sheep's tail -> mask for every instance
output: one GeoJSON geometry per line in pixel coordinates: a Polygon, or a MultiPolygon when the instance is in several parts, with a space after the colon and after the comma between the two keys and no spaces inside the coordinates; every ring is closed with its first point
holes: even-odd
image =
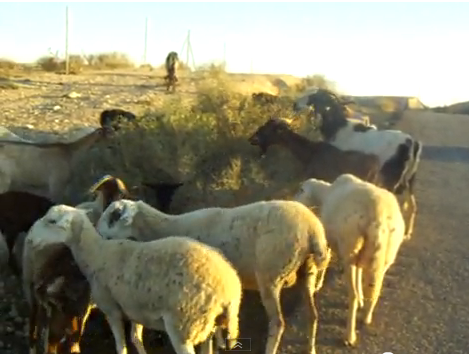
{"type": "Polygon", "coordinates": [[[309,237],[309,253],[312,254],[314,261],[317,270],[322,270],[326,269],[329,263],[331,254],[330,250],[327,243],[324,227],[318,218],[316,224],[309,237]]]}
{"type": "Polygon", "coordinates": [[[225,318],[227,331],[227,346],[229,349],[233,349],[239,335],[239,320],[238,316],[240,304],[238,300],[234,300],[224,307],[222,316],[225,318]]]}
{"type": "MultiPolygon", "coordinates": [[[[386,260],[388,245],[390,241],[389,236],[388,226],[377,220],[370,224],[364,234],[362,246],[357,256],[356,266],[360,268],[365,269],[368,274],[379,275],[384,271],[386,260]]],[[[357,283],[355,287],[356,294],[355,294],[360,303],[362,304],[364,299],[363,296],[363,285],[359,278],[356,278],[357,283]]]]}

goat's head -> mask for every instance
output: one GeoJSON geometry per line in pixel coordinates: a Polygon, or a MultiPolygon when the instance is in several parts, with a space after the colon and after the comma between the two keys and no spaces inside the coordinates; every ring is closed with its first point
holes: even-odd
{"type": "Polygon", "coordinates": [[[271,145],[278,143],[279,139],[283,133],[289,129],[289,125],[287,121],[277,118],[271,118],[263,125],[258,128],[248,140],[251,145],[260,147],[261,152],[261,156],[265,155],[267,148],[271,145]]]}
{"type": "Polygon", "coordinates": [[[81,234],[83,230],[84,223],[91,223],[88,218],[85,210],[75,208],[64,204],[60,204],[51,207],[47,213],[37,222],[41,224],[43,230],[49,234],[54,234],[58,240],[62,240],[66,243],[71,241],[81,234]]]}
{"type": "Polygon", "coordinates": [[[90,187],[89,192],[93,194],[102,193],[103,197],[103,210],[105,209],[114,201],[131,197],[123,181],[111,175],[105,175],[98,180],[94,185],[90,187]]]}
{"type": "Polygon", "coordinates": [[[103,129],[104,133],[108,135],[118,131],[120,127],[123,122],[131,122],[136,120],[136,115],[131,112],[120,109],[106,109],[101,112],[100,117],[100,125],[103,129]]]}
{"type": "Polygon", "coordinates": [[[99,234],[106,239],[129,239],[134,236],[133,231],[132,224],[138,211],[138,202],[125,199],[122,199],[111,203],[103,213],[98,222],[96,228],[99,234]]]}

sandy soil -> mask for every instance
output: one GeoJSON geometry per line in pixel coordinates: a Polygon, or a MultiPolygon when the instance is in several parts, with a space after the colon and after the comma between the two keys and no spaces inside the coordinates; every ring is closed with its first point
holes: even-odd
{"type": "MultiPolygon", "coordinates": [[[[389,271],[372,327],[359,333],[360,342],[358,350],[347,349],[342,344],[346,312],[346,293],[343,281],[332,273],[322,292],[318,295],[320,314],[317,352],[322,354],[349,353],[380,354],[385,352],[413,354],[430,353],[467,353],[467,336],[469,324],[467,279],[469,275],[469,263],[467,257],[469,242],[466,232],[469,221],[469,211],[465,206],[469,193],[463,184],[469,172],[469,116],[462,116],[408,111],[397,127],[413,134],[424,142],[425,146],[417,182],[417,199],[419,210],[414,238],[402,248],[396,264],[389,271]]],[[[22,87],[16,90],[0,90],[0,104],[2,108],[0,123],[25,137],[36,140],[51,139],[50,134],[38,134],[18,127],[22,126],[56,133],[54,139],[58,139],[57,133],[73,126],[96,126],[100,110],[109,107],[121,107],[138,113],[165,99],[161,78],[146,73],[122,74],[110,74],[73,76],[67,77],[50,74],[17,81],[22,87]],[[63,97],[73,91],[82,95],[77,98],[63,97]]],[[[10,276],[5,276],[0,283],[0,353],[27,353],[24,333],[25,311],[21,292],[16,281],[10,276]]],[[[263,353],[266,331],[265,315],[256,294],[249,294],[244,301],[241,316],[241,337],[251,338],[252,352],[263,353]]],[[[112,338],[102,317],[97,314],[92,316],[86,331],[82,348],[85,353],[115,354],[112,338]]],[[[287,320],[287,327],[279,353],[300,354],[305,352],[306,339],[303,334],[305,326],[304,309],[300,306],[297,312],[287,320]]],[[[162,348],[161,343],[146,335],[148,353],[173,353],[169,347],[162,348]]],[[[189,95],[192,89],[190,84],[182,89],[189,95]]],[[[289,298],[296,295],[291,290],[289,298]]]]}

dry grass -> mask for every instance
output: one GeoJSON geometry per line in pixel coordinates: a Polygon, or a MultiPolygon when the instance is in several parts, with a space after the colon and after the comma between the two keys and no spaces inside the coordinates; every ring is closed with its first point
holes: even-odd
{"type": "MultiPolygon", "coordinates": [[[[135,65],[127,54],[118,52],[112,52],[108,53],[104,53],[92,54],[84,56],[73,54],[69,56],[69,67],[70,73],[78,74],[79,73],[86,69],[91,70],[102,70],[125,69],[135,68],[135,65]]],[[[53,56],[45,56],[37,59],[37,65],[43,70],[47,72],[65,72],[65,60],[57,58],[53,56]]]]}
{"type": "MultiPolygon", "coordinates": [[[[157,109],[149,110],[139,118],[137,127],[127,126],[110,141],[111,148],[100,147],[83,156],[78,164],[80,171],[87,170],[88,174],[78,173],[73,190],[82,190],[102,174],[111,173],[122,178],[131,186],[139,186],[144,182],[185,182],[175,195],[172,210],[178,212],[209,206],[233,206],[257,200],[283,196],[289,190],[296,187],[301,178],[300,166],[288,153],[279,148],[272,148],[265,159],[260,159],[258,149],[250,145],[246,139],[272,115],[292,119],[291,104],[285,103],[270,107],[255,105],[249,97],[235,91],[225,72],[215,67],[210,67],[196,72],[196,96],[185,104],[181,103],[180,97],[174,96],[157,109]]],[[[304,118],[299,117],[294,124],[298,131],[313,138],[319,137],[304,118]]]]}

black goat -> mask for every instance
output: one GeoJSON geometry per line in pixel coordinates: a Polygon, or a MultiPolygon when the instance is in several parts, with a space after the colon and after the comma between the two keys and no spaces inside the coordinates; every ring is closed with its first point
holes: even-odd
{"type": "Polygon", "coordinates": [[[102,127],[109,127],[114,129],[114,131],[118,131],[120,128],[120,123],[125,120],[133,123],[136,121],[136,115],[131,112],[120,109],[108,109],[101,112],[100,117],[100,123],[102,127]]]}

